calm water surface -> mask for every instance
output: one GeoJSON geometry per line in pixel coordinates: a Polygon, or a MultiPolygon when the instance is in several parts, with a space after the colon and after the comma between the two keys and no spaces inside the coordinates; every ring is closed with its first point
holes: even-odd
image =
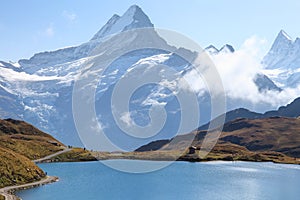
{"type": "Polygon", "coordinates": [[[24,200],[112,200],[120,199],[125,200],[141,200],[145,199],[166,200],[170,199],[175,200],[188,200],[205,199],[212,200],[229,199],[240,200],[263,199],[268,200],[272,199],[279,200],[300,199],[300,166],[294,165],[287,165],[268,163],[232,162],[217,162],[199,163],[177,162],[164,169],[155,172],[143,174],[130,174],[113,170],[98,162],[86,162],[82,163],[63,163],[41,164],[39,166],[50,175],[60,176],[59,182],[28,190],[18,192],[17,195],[24,200]]]}

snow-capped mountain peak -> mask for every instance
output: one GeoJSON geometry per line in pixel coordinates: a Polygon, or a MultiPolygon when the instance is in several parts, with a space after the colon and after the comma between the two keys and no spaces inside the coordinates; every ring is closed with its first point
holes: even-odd
{"type": "Polygon", "coordinates": [[[153,25],[147,15],[143,12],[141,8],[136,5],[132,5],[121,17],[115,14],[109,21],[101,28],[99,32],[97,32],[91,40],[95,40],[100,39],[111,34],[113,34],[135,28],[153,27],[153,25]]]}
{"type": "Polygon", "coordinates": [[[113,25],[120,19],[120,16],[116,14],[114,14],[108,21],[100,30],[91,40],[94,40],[102,37],[106,34],[104,33],[108,33],[113,25]]]}
{"type": "Polygon", "coordinates": [[[269,52],[265,57],[263,60],[263,64],[268,68],[270,69],[279,68],[277,64],[285,57],[286,57],[293,45],[293,41],[289,35],[283,30],[281,30],[278,34],[269,52]]]}
{"type": "MultiPolygon", "coordinates": [[[[121,17],[115,13],[108,21],[94,36],[90,41],[85,43],[78,46],[64,48],[53,51],[47,52],[38,53],[29,59],[22,59],[18,61],[23,70],[31,74],[39,72],[44,68],[54,67],[54,66],[69,62],[73,62],[80,59],[87,57],[91,51],[103,41],[103,38],[109,35],[136,28],[153,27],[153,25],[147,15],[143,12],[141,8],[136,5],[132,5],[121,17]]],[[[43,73],[39,75],[48,75],[48,73],[43,73]]]]}
{"type": "Polygon", "coordinates": [[[283,37],[287,39],[288,40],[292,41],[292,38],[283,30],[281,30],[278,35],[278,37],[283,37]]]}
{"type": "Polygon", "coordinates": [[[278,83],[287,87],[296,87],[300,80],[300,39],[293,40],[285,31],[281,30],[278,34],[270,50],[261,63],[266,67],[265,73],[271,75],[268,77],[273,77],[274,82],[278,83]]]}
{"type": "Polygon", "coordinates": [[[211,45],[207,47],[206,46],[205,50],[208,54],[213,55],[215,55],[219,53],[219,51],[215,46],[211,45]]]}
{"type": "Polygon", "coordinates": [[[225,44],[220,50],[219,52],[222,53],[233,53],[235,51],[233,47],[231,45],[227,44],[225,44]]]}
{"type": "Polygon", "coordinates": [[[233,53],[235,51],[233,47],[231,45],[227,44],[225,44],[221,49],[217,49],[215,46],[211,45],[205,48],[205,51],[210,55],[216,55],[220,53],[233,53]]]}
{"type": "Polygon", "coordinates": [[[286,53],[286,50],[292,46],[293,41],[289,35],[283,30],[281,30],[278,34],[271,48],[270,52],[275,53],[286,53]]]}

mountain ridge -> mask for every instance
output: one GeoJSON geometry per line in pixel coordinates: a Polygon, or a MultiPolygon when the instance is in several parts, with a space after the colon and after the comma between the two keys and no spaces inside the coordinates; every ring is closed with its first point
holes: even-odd
{"type": "Polygon", "coordinates": [[[295,163],[300,164],[300,138],[298,133],[300,128],[300,120],[295,118],[277,117],[270,117],[272,118],[256,119],[248,119],[242,118],[233,120],[224,124],[224,128],[216,144],[206,157],[201,157],[198,151],[201,149],[202,143],[207,133],[206,131],[195,131],[185,136],[180,135],[168,140],[154,141],[148,144],[142,146],[135,151],[144,155],[172,155],[179,151],[184,151],[184,153],[178,158],[178,160],[191,161],[225,160],[264,161],[268,161],[282,163],[295,163]],[[193,137],[194,139],[191,145],[189,140],[185,140],[185,137],[189,138],[193,137]]]}
{"type": "Polygon", "coordinates": [[[215,55],[221,53],[231,53],[235,52],[235,50],[232,45],[226,44],[224,45],[219,49],[214,46],[215,45],[210,45],[204,49],[207,52],[211,55],[215,55]]]}
{"type": "MultiPolygon", "coordinates": [[[[229,111],[225,114],[225,123],[239,118],[252,119],[260,119],[272,117],[287,117],[296,118],[300,116],[300,97],[298,97],[290,103],[285,106],[282,106],[275,110],[268,111],[264,113],[260,113],[254,112],[244,108],[240,108],[229,111]]],[[[209,126],[210,122],[199,127],[198,130],[207,130],[209,126]]],[[[212,121],[216,120],[220,117],[216,117],[218,118],[212,120],[212,121]]]]}

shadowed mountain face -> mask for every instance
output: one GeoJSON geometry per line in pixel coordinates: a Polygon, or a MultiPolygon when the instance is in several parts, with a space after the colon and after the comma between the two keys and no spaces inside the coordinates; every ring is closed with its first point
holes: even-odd
{"type": "Polygon", "coordinates": [[[299,117],[300,115],[300,98],[298,98],[286,106],[284,106],[280,107],[277,111],[271,111],[264,113],[265,118],[266,117],[275,116],[294,117],[299,117]]]}
{"type": "MultiPolygon", "coordinates": [[[[258,113],[247,110],[248,109],[241,108],[230,111],[226,113],[225,122],[228,122],[234,120],[238,118],[257,119],[261,119],[265,118],[278,116],[283,117],[290,117],[295,118],[300,116],[300,98],[298,98],[289,104],[285,106],[281,106],[278,110],[269,111],[262,114],[263,113],[258,113]]],[[[209,126],[209,123],[206,124],[198,128],[198,130],[207,130],[209,126]]]]}
{"type": "MultiPolygon", "coordinates": [[[[224,128],[216,146],[214,149],[218,149],[219,152],[224,151],[239,151],[239,149],[244,149],[248,151],[257,153],[260,152],[275,152],[284,154],[288,156],[300,158],[300,119],[281,117],[270,117],[272,118],[258,119],[237,119],[229,122],[224,125],[224,128]]],[[[184,146],[186,147],[184,136],[178,136],[173,139],[172,146],[170,142],[162,141],[153,142],[143,146],[135,151],[164,150],[177,150],[184,146]],[[157,147],[160,143],[161,147],[157,147]]],[[[194,142],[191,144],[197,148],[201,148],[204,136],[208,133],[205,131],[196,131],[192,133],[195,137],[194,142]]]]}

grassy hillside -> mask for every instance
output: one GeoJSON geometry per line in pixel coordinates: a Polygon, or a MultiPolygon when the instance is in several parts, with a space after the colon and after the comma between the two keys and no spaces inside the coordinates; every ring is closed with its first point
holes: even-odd
{"type": "Polygon", "coordinates": [[[25,122],[11,119],[5,120],[0,120],[0,147],[4,148],[9,149],[26,157],[33,160],[52,154],[63,149],[64,145],[55,139],[51,136],[41,131],[29,124],[25,122]]]}
{"type": "Polygon", "coordinates": [[[300,119],[279,117],[271,117],[273,118],[261,119],[249,120],[245,119],[241,119],[235,120],[229,123],[224,126],[223,133],[220,139],[222,141],[231,143],[246,147],[248,150],[256,152],[267,151],[273,151],[285,154],[289,156],[294,157],[300,158],[300,119]]]}
{"type": "Polygon", "coordinates": [[[45,175],[43,171],[39,168],[31,161],[27,158],[21,155],[10,150],[6,149],[0,147],[0,188],[7,186],[13,185],[17,185],[36,181],[41,180],[45,175]]]}
{"type": "Polygon", "coordinates": [[[83,148],[73,148],[71,151],[64,153],[54,157],[49,160],[44,161],[47,162],[72,162],[89,161],[93,161],[97,160],[92,154],[90,151],[82,149],[83,148]]]}
{"type": "MultiPolygon", "coordinates": [[[[229,122],[224,125],[223,131],[216,145],[208,155],[204,159],[200,159],[197,153],[198,151],[194,154],[186,154],[180,157],[180,160],[189,160],[193,161],[208,160],[238,160],[261,161],[270,161],[286,163],[300,163],[300,119],[281,117],[270,117],[272,118],[260,119],[237,119],[229,122]]],[[[207,133],[206,131],[196,131],[186,135],[176,137],[172,139],[172,143],[164,141],[159,142],[159,141],[150,143],[141,147],[136,151],[144,151],[139,153],[144,155],[157,154],[150,151],[156,149],[162,154],[172,154],[169,152],[178,152],[178,150],[184,150],[188,151],[185,147],[193,146],[197,149],[200,149],[204,138],[207,133]],[[192,136],[194,139],[193,143],[189,146],[187,138],[191,138],[192,136]]]]}
{"type": "Polygon", "coordinates": [[[4,120],[0,120],[0,188],[5,186],[18,185],[33,182],[40,180],[45,176],[44,172],[31,161],[32,160],[44,157],[64,149],[64,145],[55,139],[51,136],[41,131],[29,124],[25,122],[17,120],[9,119],[4,120]]]}

